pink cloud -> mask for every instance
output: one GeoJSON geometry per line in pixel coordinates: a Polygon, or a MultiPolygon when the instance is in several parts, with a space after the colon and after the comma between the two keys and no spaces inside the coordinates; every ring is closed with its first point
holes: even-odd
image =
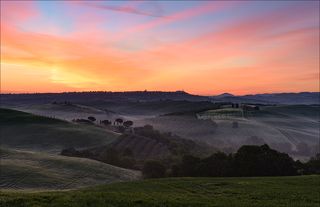
{"type": "Polygon", "coordinates": [[[217,10],[222,9],[228,6],[238,4],[238,2],[231,2],[211,1],[213,2],[208,2],[204,3],[199,6],[188,9],[178,12],[174,13],[163,18],[156,19],[143,24],[133,26],[133,27],[129,28],[117,35],[117,38],[114,40],[117,41],[121,40],[134,33],[138,33],[161,25],[167,24],[178,21],[184,20],[200,15],[210,12],[219,11],[217,10]]]}
{"type": "Polygon", "coordinates": [[[1,5],[1,22],[4,21],[16,22],[19,21],[25,21],[31,18],[37,17],[39,13],[34,4],[34,2],[30,1],[0,1],[1,5]]]}
{"type": "Polygon", "coordinates": [[[140,9],[136,8],[137,4],[138,3],[134,4],[132,3],[122,6],[117,6],[103,5],[99,3],[93,2],[79,2],[83,5],[99,9],[112,11],[123,12],[133,14],[148,16],[155,17],[163,17],[162,14],[154,12],[150,12],[144,11],[140,9]]]}

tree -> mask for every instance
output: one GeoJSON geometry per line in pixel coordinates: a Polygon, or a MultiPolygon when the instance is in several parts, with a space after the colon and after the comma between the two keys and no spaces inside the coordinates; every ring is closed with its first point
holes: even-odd
{"type": "Polygon", "coordinates": [[[320,153],[319,153],[314,156],[316,157],[312,157],[306,164],[307,172],[307,174],[320,174],[320,153]]]}
{"type": "Polygon", "coordinates": [[[181,166],[177,164],[176,165],[172,165],[171,168],[171,172],[170,176],[175,177],[177,177],[182,176],[183,172],[182,174],[181,166]]]}
{"type": "Polygon", "coordinates": [[[286,154],[278,152],[272,149],[270,149],[268,145],[265,144],[261,146],[243,146],[235,153],[234,158],[234,167],[233,165],[235,171],[233,172],[235,176],[283,176],[296,175],[297,171],[295,168],[295,163],[293,159],[286,154]]]}
{"type": "Polygon", "coordinates": [[[202,176],[220,176],[218,177],[225,176],[229,176],[231,175],[232,165],[231,167],[232,161],[232,156],[226,154],[222,152],[218,152],[211,155],[211,156],[202,160],[201,161],[199,165],[199,171],[198,173],[202,176]]]}
{"type": "Polygon", "coordinates": [[[165,177],[166,168],[165,167],[161,162],[157,161],[146,161],[144,164],[142,171],[144,179],[145,178],[158,178],[165,177]]]}
{"type": "Polygon", "coordinates": [[[96,118],[92,116],[89,116],[88,119],[89,120],[93,122],[96,121],[96,118]]]}
{"type": "Polygon", "coordinates": [[[116,124],[119,125],[117,124],[122,124],[123,123],[123,119],[119,118],[118,117],[115,121],[116,124]]]}
{"type": "Polygon", "coordinates": [[[198,169],[199,164],[201,159],[192,155],[184,155],[182,159],[181,168],[180,170],[181,176],[199,176],[198,169]]]}
{"type": "Polygon", "coordinates": [[[71,121],[78,123],[84,124],[88,124],[93,125],[93,122],[87,119],[74,119],[71,121]]]}
{"type": "Polygon", "coordinates": [[[101,123],[106,126],[112,125],[111,124],[112,122],[108,120],[102,120],[101,123]]]}
{"type": "Polygon", "coordinates": [[[130,120],[126,121],[123,123],[123,127],[124,126],[127,128],[131,127],[133,125],[133,121],[128,121],[130,120]]]}

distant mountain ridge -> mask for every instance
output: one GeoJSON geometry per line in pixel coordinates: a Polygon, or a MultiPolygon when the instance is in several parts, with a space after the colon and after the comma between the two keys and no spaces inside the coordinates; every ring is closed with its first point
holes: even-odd
{"type": "Polygon", "coordinates": [[[225,93],[214,96],[207,96],[195,95],[182,91],[169,92],[157,91],[130,91],[128,92],[76,92],[54,93],[45,93],[23,94],[1,94],[1,104],[2,106],[18,104],[38,104],[69,101],[67,102],[81,103],[101,101],[112,101],[119,102],[123,101],[125,102],[130,101],[134,102],[141,101],[161,101],[165,100],[182,101],[190,101],[194,102],[201,101],[224,102],[252,103],[267,104],[320,104],[320,93],[318,92],[285,93],[279,93],[261,94],[237,96],[229,93],[225,93]]]}
{"type": "Polygon", "coordinates": [[[224,95],[224,94],[216,96],[211,96],[212,100],[215,101],[239,102],[244,103],[251,103],[272,104],[320,104],[320,93],[318,92],[301,92],[299,93],[278,93],[247,95],[240,96],[224,95]]]}
{"type": "Polygon", "coordinates": [[[61,102],[65,101],[77,103],[82,103],[98,101],[114,101],[118,102],[125,101],[134,101],[132,102],[141,101],[151,101],[170,100],[179,101],[183,100],[188,101],[208,101],[211,99],[206,96],[194,95],[187,93],[183,91],[167,92],[157,91],[130,91],[128,92],[75,92],[53,93],[13,94],[1,94],[1,105],[6,105],[14,103],[35,104],[39,104],[57,102],[61,102]]]}
{"type": "Polygon", "coordinates": [[[225,93],[215,96],[217,98],[223,98],[230,97],[234,97],[234,95],[229,93],[225,93]]]}

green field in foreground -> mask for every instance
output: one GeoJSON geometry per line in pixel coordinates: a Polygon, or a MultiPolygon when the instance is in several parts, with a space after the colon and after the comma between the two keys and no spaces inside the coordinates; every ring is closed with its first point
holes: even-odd
{"type": "Polygon", "coordinates": [[[17,192],[3,191],[0,195],[0,206],[5,207],[24,206],[59,207],[68,206],[95,207],[104,206],[108,207],[114,206],[127,207],[131,206],[150,207],[164,207],[193,206],[197,207],[202,206],[245,206],[243,207],[254,206],[261,207],[268,206],[285,207],[300,206],[313,206],[318,207],[320,204],[320,176],[302,176],[298,177],[271,177],[249,178],[170,178],[118,183],[88,188],[80,190],[53,192],[17,192]]]}

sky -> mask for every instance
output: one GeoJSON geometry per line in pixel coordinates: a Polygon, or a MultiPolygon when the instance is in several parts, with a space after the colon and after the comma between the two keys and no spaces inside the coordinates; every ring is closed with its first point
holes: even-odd
{"type": "Polygon", "coordinates": [[[238,95],[264,93],[319,91],[319,1],[140,1],[17,1],[1,0],[1,93],[59,92],[70,91],[128,91],[145,90],[170,91],[183,90],[193,94],[212,95],[227,92],[238,95]]]}

